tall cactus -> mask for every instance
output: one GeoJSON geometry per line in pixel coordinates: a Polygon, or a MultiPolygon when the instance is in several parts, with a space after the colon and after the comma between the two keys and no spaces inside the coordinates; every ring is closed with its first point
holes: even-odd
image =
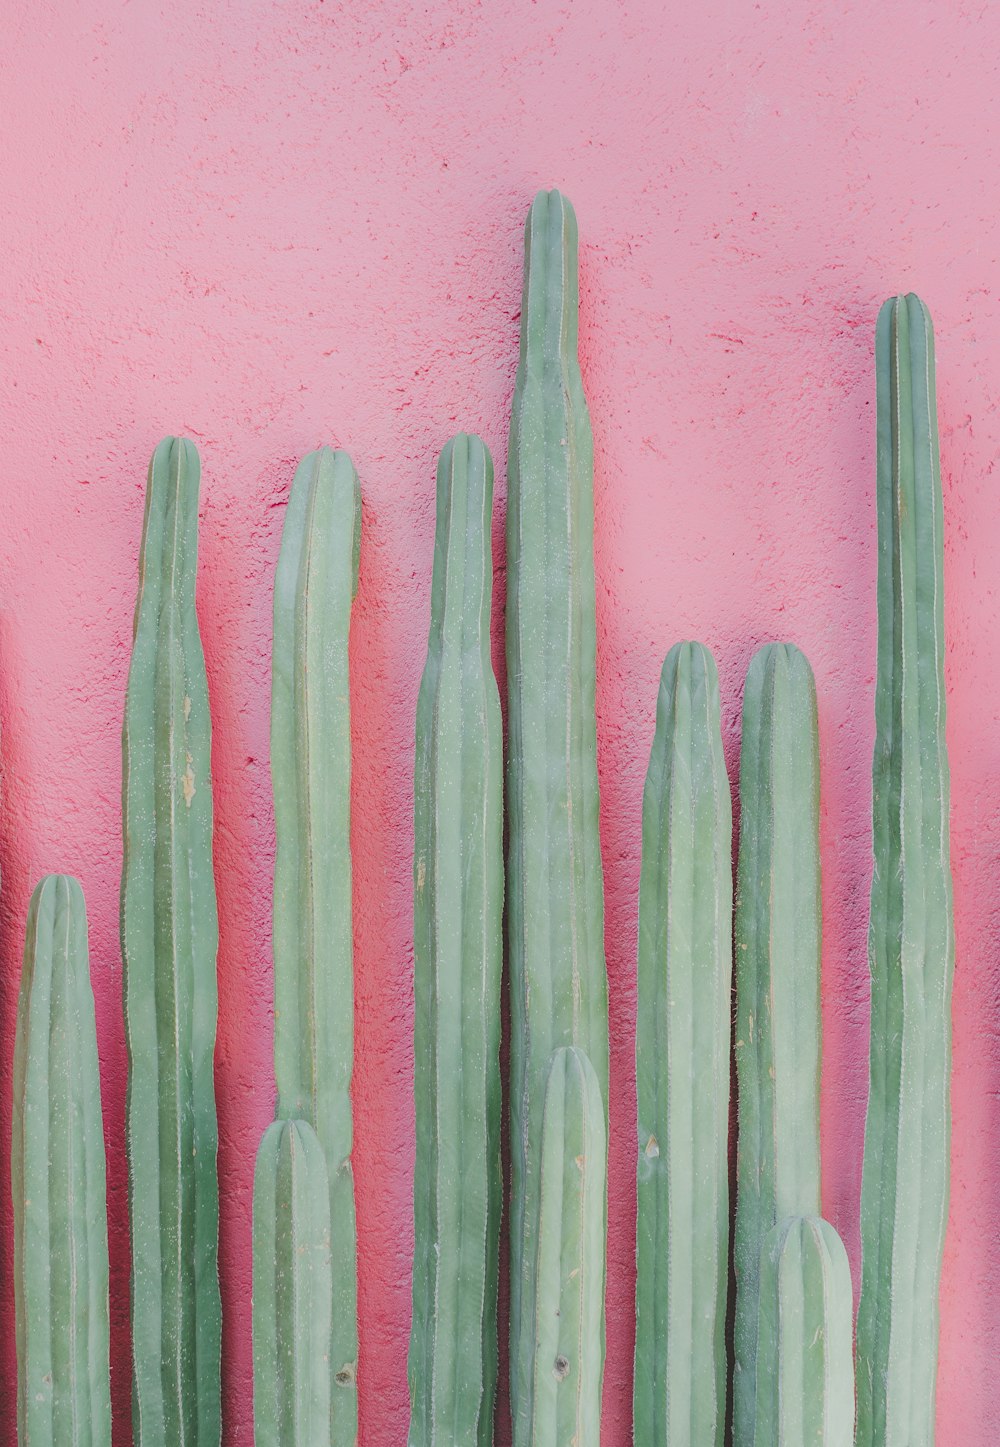
{"type": "Polygon", "coordinates": [[[507,900],[511,1003],[511,1379],[515,1445],[524,1447],[531,1423],[533,1306],[537,1254],[538,1170],[544,1085],[550,1053],[560,1045],[577,1044],[587,1052],[607,1100],[608,1036],[596,755],[592,440],[577,355],[578,301],[576,218],[568,201],[556,191],[538,193],[526,224],[520,358],[515,387],[508,462],[507,558],[507,660],[509,719],[507,900]]]}
{"type": "Polygon", "coordinates": [[[312,1127],[302,1120],[276,1120],[265,1132],[258,1151],[255,1171],[253,1217],[253,1299],[254,1447],[318,1447],[329,1442],[330,1402],[329,1344],[332,1297],[329,1186],[324,1151],[312,1127]]]}
{"type": "Polygon", "coordinates": [[[930,1447],[934,1440],[939,1277],[948,1207],[950,1127],[951,1006],[954,953],[949,837],[949,774],[945,740],[942,514],[931,319],[921,300],[911,295],[891,299],[881,308],[876,333],[877,411],[878,649],[873,797],[874,862],[869,937],[871,984],[870,1091],[866,1124],[861,1202],[862,1281],[857,1324],[858,1392],[857,1447],[930,1447]]]}
{"type": "Polygon", "coordinates": [[[638,1109],[636,1344],[634,1390],[635,1439],[649,1447],[722,1444],[725,1429],[727,1372],[725,1330],[728,1284],[729,1195],[728,1176],[732,891],[731,845],[732,807],[721,739],[718,676],[711,654],[699,643],[681,643],[671,650],[662,668],[655,733],[644,795],[639,917],[638,1008],[636,1058],[638,1109]]]}
{"type": "Polygon", "coordinates": [[[490,658],[492,464],[479,437],[460,435],[444,446],[437,472],[437,517],[428,654],[418,699],[415,786],[414,916],[416,1164],[414,1190],[415,1238],[412,1327],[409,1353],[410,1447],[491,1447],[497,1356],[497,1278],[501,1203],[499,1050],[502,941],[502,741],[499,697],[490,658]]]}
{"type": "Polygon", "coordinates": [[[547,1073],[541,1138],[537,1270],[534,1286],[532,1346],[533,1379],[529,1436],[530,1447],[599,1447],[604,1349],[604,1298],[606,1206],[606,1134],[604,1106],[599,1082],[587,1055],[577,1047],[562,1047],[553,1052],[547,1073]]]}
{"type": "Polygon", "coordinates": [[[138,1447],[212,1447],[220,1441],[220,1359],[221,1313],[218,1273],[217,1133],[213,1065],[217,1010],[216,960],[218,933],[212,853],[213,804],[210,771],[210,722],[204,662],[195,609],[200,461],[192,442],[168,437],[157,448],[150,463],[139,569],[139,586],[123,735],[124,853],[121,910],[126,1040],[129,1066],[126,1126],[132,1254],[133,1432],[138,1447]]]}
{"type": "Polygon", "coordinates": [[[323,448],[306,456],[296,471],[286,512],[274,592],[271,733],[271,759],[276,835],[273,929],[275,1013],[275,1064],[279,1116],[308,1120],[320,1138],[329,1171],[333,1297],[330,1361],[331,1439],[335,1447],[352,1447],[357,1434],[357,1349],[355,1205],[352,1167],[353,973],[350,830],[350,731],[348,641],[351,606],[358,584],[361,508],[358,476],[347,453],[323,448]]]}
{"type": "Polygon", "coordinates": [[[86,914],[81,885],[71,877],[54,875],[44,878],[34,891],[29,909],[15,1041],[12,1143],[15,1329],[18,1362],[17,1435],[21,1447],[45,1447],[64,1442],[79,1447],[106,1447],[111,1440],[109,1357],[108,1254],[105,1188],[105,1163],[94,1008],[89,975],[86,914]]]}
{"type": "Polygon", "coordinates": [[[817,1216],[793,1216],[775,1225],[765,1239],[759,1270],[759,1318],[754,1447],[851,1447],[854,1421],[854,1384],[852,1350],[852,1286],[846,1251],[835,1229],[817,1216]]]}
{"type": "Polygon", "coordinates": [[[753,655],[744,690],[740,778],[741,813],[735,921],[737,1005],[736,1046],[739,1121],[734,1261],[737,1284],[734,1333],[733,1438],[738,1447],[753,1441],[759,1267],[762,1242],[775,1223],[792,1214],[820,1213],[821,927],[819,840],[819,765],[816,694],[812,672],[804,655],[791,644],[768,644],[753,655]]]}

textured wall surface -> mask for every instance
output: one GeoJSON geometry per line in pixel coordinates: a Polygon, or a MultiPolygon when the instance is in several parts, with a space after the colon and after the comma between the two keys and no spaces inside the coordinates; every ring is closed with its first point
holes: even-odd
{"type": "Polygon", "coordinates": [[[4,210],[0,360],[0,700],[3,797],[0,819],[0,1439],[13,1442],[14,1379],[9,1192],[10,1067],[23,925],[30,888],[47,869],[79,873],[89,902],[109,1160],[117,1447],[128,1443],[127,1224],[123,1128],[125,1067],[118,940],[120,737],[146,462],[161,434],[180,431],[198,442],[204,469],[199,603],[213,706],[221,949],[218,1053],[227,1444],[250,1442],[250,1187],[255,1146],[273,1108],[269,895],[274,833],[267,766],[270,596],[284,503],[297,457],[325,440],[352,451],[365,488],[361,581],[353,635],[357,988],[356,1118],[363,1447],[398,1447],[405,1435],[412,1175],[411,805],[414,710],[428,623],[435,452],[454,429],[480,429],[498,459],[496,555],[502,594],[503,459],[517,343],[523,216],[536,188],[557,183],[575,200],[582,233],[582,359],[596,436],[599,727],[612,1040],[607,1446],[630,1439],[634,1196],[633,1038],[640,800],[662,655],[678,637],[704,639],[720,663],[728,762],[735,773],[742,673],[759,641],[791,638],[811,656],[818,682],[822,755],[825,940],[824,1200],[857,1265],[858,1199],[867,1063],[866,933],[875,630],[873,325],[883,296],[916,288],[935,314],[946,518],[947,661],[957,932],[952,1209],[942,1290],[941,1447],[986,1447],[1000,1437],[994,1370],[1000,1347],[1000,524],[994,470],[1000,444],[1000,329],[997,318],[1000,24],[981,3],[825,0],[663,6],[663,0],[538,0],[534,3],[414,0],[7,0],[1,25],[0,189],[4,210]]]}

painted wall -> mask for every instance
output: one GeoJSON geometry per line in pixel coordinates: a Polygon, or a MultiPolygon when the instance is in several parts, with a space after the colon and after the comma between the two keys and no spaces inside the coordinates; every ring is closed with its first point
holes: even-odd
{"type": "Polygon", "coordinates": [[[2,720],[0,1055],[0,1437],[14,1441],[9,1134],[10,1065],[23,924],[31,886],[48,869],[79,873],[89,902],[110,1173],[116,1447],[128,1442],[127,1235],[123,1130],[125,1064],[118,941],[120,736],[146,461],[164,432],[194,437],[205,465],[199,602],[213,705],[221,948],[218,1053],[227,1444],[250,1441],[250,1215],[253,1151],[273,1108],[269,891],[274,836],[267,763],[270,590],[285,499],[297,457],[325,440],[351,449],[364,482],[362,576],[353,635],[357,993],[356,1129],[363,1447],[398,1447],[405,1434],[412,1166],[411,812],[414,706],[428,623],[435,453],[454,429],[479,429],[495,452],[500,484],[495,536],[502,592],[503,461],[517,343],[523,213],[538,186],[558,184],[575,200],[582,232],[582,358],[596,438],[599,719],[612,1057],[606,1444],[630,1443],[634,1195],[633,1031],[640,800],[661,660],[671,642],[692,635],[714,648],[722,677],[727,755],[735,771],[742,674],[758,642],[787,637],[807,650],[817,673],[823,765],[825,1210],[849,1241],[855,1273],[867,1041],[866,931],[874,667],[873,322],[886,293],[918,288],[936,316],[946,524],[947,660],[957,935],[952,1209],[942,1290],[941,1447],[988,1447],[1000,1434],[994,1371],[1000,1345],[1000,676],[995,463],[1000,449],[997,176],[1000,172],[999,22],[970,0],[820,0],[663,6],[663,0],[426,0],[174,0],[7,0],[0,47],[0,184],[4,213],[0,394],[0,713],[2,720]]]}

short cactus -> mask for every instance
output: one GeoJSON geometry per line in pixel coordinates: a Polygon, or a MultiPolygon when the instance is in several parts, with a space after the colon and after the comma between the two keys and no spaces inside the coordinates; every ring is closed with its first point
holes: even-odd
{"type": "Polygon", "coordinates": [[[271,759],[276,839],[273,921],[275,1016],[274,1054],[279,1116],[308,1120],[321,1141],[329,1172],[333,1299],[330,1356],[331,1441],[338,1447],[353,1444],[357,1433],[357,1312],[355,1207],[352,1165],[353,973],[348,642],[351,608],[358,584],[361,508],[359,478],[347,453],[323,448],[306,456],[296,471],[286,512],[274,591],[271,732],[271,759]]]}
{"type": "Polygon", "coordinates": [[[330,1377],[328,1356],[332,1294],[329,1189],[324,1153],[314,1130],[305,1121],[277,1120],[265,1132],[258,1151],[254,1184],[253,1225],[254,1447],[319,1447],[330,1442],[330,1377]]]}
{"type": "Polygon", "coordinates": [[[217,1008],[216,960],[218,932],[212,849],[211,729],[204,662],[195,609],[199,476],[198,454],[190,441],[168,437],[157,448],[150,463],[139,569],[139,586],[123,733],[124,853],[121,904],[125,1027],[129,1066],[126,1123],[132,1256],[133,1429],[136,1447],[217,1447],[221,1432],[221,1306],[217,1263],[219,1222],[214,1060],[217,1008]]]}
{"type": "Polygon", "coordinates": [[[736,1291],[734,1335],[733,1433],[736,1444],[749,1443],[753,1434],[758,1316],[757,1279],[763,1239],[778,1221],[793,1214],[820,1213],[821,925],[819,830],[819,760],[816,694],[812,671],[804,655],[791,644],[767,644],[753,656],[745,681],[740,769],[741,810],[735,924],[737,1015],[735,1055],[738,1083],[737,1193],[734,1248],[736,1291]]]}
{"type": "Polygon", "coordinates": [[[668,653],[660,683],[655,734],[644,794],[640,898],[636,1067],[638,1100],[637,1277],[634,1401],[635,1439],[646,1447],[722,1446],[726,1414],[725,1324],[728,1286],[729,1192],[728,1169],[732,889],[731,845],[732,808],[721,738],[718,677],[713,658],[701,644],[682,643],[668,653]]]}
{"type": "Polygon", "coordinates": [[[520,359],[516,379],[508,456],[507,569],[508,786],[507,929],[511,986],[511,1388],[515,1447],[525,1447],[532,1420],[533,1335],[542,1108],[549,1055],[558,1046],[577,1044],[588,1054],[606,1103],[608,1072],[607,997],[595,718],[595,609],[592,439],[577,353],[578,319],[577,226],[571,205],[556,190],[536,196],[526,224],[520,359]]]}
{"type": "Polygon", "coordinates": [[[930,1447],[934,1440],[938,1331],[938,1290],[949,1195],[951,1019],[954,943],[949,838],[949,774],[945,737],[942,505],[935,396],[933,332],[928,310],[916,296],[894,297],[881,308],[876,333],[877,417],[878,637],[873,784],[874,861],[869,938],[871,981],[870,1080],[861,1195],[862,1280],[857,1321],[858,1447],[930,1447]]]}
{"type": "Polygon", "coordinates": [[[600,1083],[584,1051],[566,1046],[552,1053],[546,1084],[541,1142],[537,1269],[532,1319],[533,1384],[529,1447],[599,1447],[604,1355],[604,1297],[606,1213],[606,1127],[600,1083]]]}
{"type": "Polygon", "coordinates": [[[409,1447],[491,1447],[497,1358],[497,1281],[501,1203],[499,1046],[502,945],[502,740],[499,696],[490,657],[492,466],[489,454],[479,437],[460,435],[444,446],[437,472],[437,516],[428,653],[417,706],[415,792],[414,916],[416,1162],[414,1188],[415,1241],[409,1379],[411,1403],[409,1447]]]}
{"type": "Polygon", "coordinates": [[[72,1443],[76,1447],[107,1447],[111,1440],[109,1353],[108,1259],[104,1146],[94,1008],[89,975],[86,914],[82,891],[76,879],[54,874],[43,879],[34,892],[29,909],[15,1041],[12,1143],[15,1329],[18,1364],[17,1435],[21,1447],[49,1447],[55,1443],[72,1443]]]}
{"type": "Polygon", "coordinates": [[[774,1226],[765,1239],[759,1270],[759,1314],[755,1416],[753,1447],[851,1447],[854,1422],[854,1387],[852,1349],[852,1291],[849,1265],[842,1241],[832,1226],[817,1217],[793,1216],[774,1226]]]}

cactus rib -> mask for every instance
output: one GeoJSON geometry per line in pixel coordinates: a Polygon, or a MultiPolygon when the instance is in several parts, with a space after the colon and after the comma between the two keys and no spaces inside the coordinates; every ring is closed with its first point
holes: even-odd
{"type": "Polygon", "coordinates": [[[350,730],[348,640],[351,608],[358,584],[361,509],[358,476],[346,453],[325,447],[304,457],[296,472],[286,512],[274,590],[271,733],[271,761],[276,837],[273,919],[275,1015],[275,1065],[279,1116],[308,1120],[320,1138],[329,1173],[333,1303],[329,1353],[332,1442],[353,1445],[357,1431],[357,1314],[355,1206],[352,1166],[353,968],[350,831],[350,730]]]}
{"type": "Polygon", "coordinates": [[[208,693],[195,609],[199,470],[197,451],[186,439],[166,438],[153,454],[148,476],[134,633],[123,733],[124,852],[121,911],[126,1039],[128,1054],[127,1139],[132,1257],[133,1429],[138,1447],[214,1447],[220,1440],[220,1360],[221,1314],[218,1272],[217,1130],[213,1067],[217,1006],[216,959],[218,932],[212,853],[212,803],[208,693]]]}
{"type": "Polygon", "coordinates": [[[37,885],[29,907],[15,1041],[12,1144],[15,1328],[18,1361],[17,1434],[21,1447],[71,1441],[77,1447],[105,1447],[111,1440],[109,1349],[108,1261],[104,1149],[94,1005],[89,976],[86,913],[81,887],[75,878],[52,874],[37,885]]]}
{"type": "Polygon", "coordinates": [[[330,1441],[330,1375],[328,1358],[332,1294],[329,1187],[324,1152],[317,1136],[307,1121],[277,1119],[263,1134],[255,1167],[253,1213],[253,1334],[255,1447],[316,1447],[330,1441]]]}
{"type": "Polygon", "coordinates": [[[728,1284],[729,1193],[728,1176],[732,882],[731,853],[732,809],[721,738],[718,676],[711,654],[700,644],[682,643],[670,650],[661,673],[655,734],[644,794],[640,895],[636,1066],[639,1145],[637,1175],[637,1287],[634,1403],[636,1440],[649,1445],[723,1443],[726,1409],[725,1325],[728,1284]]]}
{"type": "Polygon", "coordinates": [[[737,1197],[734,1238],[736,1293],[734,1332],[733,1433],[735,1443],[749,1443],[753,1435],[758,1317],[758,1272],[764,1238],[777,1222],[793,1214],[820,1213],[821,925],[819,834],[819,760],[816,695],[812,671],[804,655],[791,644],[767,644],[751,659],[744,692],[740,776],[741,811],[735,919],[737,1014],[735,1053],[738,1083],[737,1197]]]}
{"type": "Polygon", "coordinates": [[[881,309],[876,330],[877,413],[878,649],[873,797],[874,864],[869,937],[871,984],[870,1091],[866,1123],[861,1202],[862,1281],[857,1325],[858,1447],[930,1447],[934,1440],[939,1280],[948,1205],[950,1122],[951,1007],[954,953],[949,837],[949,776],[945,737],[942,508],[935,396],[933,331],[928,310],[916,296],[890,298],[881,309]]]}
{"type": "Polygon", "coordinates": [[[854,1387],[852,1349],[852,1286],[846,1251],[835,1229],[825,1221],[813,1216],[793,1216],[775,1225],[765,1239],[759,1267],[759,1323],[753,1447],[851,1447],[854,1421],[854,1387]]]}
{"type": "Polygon", "coordinates": [[[415,788],[414,916],[416,1163],[414,1189],[415,1236],[412,1325],[409,1364],[411,1447],[489,1447],[492,1438],[497,1346],[497,1279],[501,1201],[500,1133],[500,985],[502,950],[502,748],[500,702],[490,658],[492,462],[479,437],[458,435],[441,452],[437,476],[437,517],[428,654],[418,699],[415,788]]]}
{"type": "Polygon", "coordinates": [[[551,1056],[545,1091],[540,1159],[540,1187],[532,1345],[533,1391],[529,1441],[532,1447],[599,1447],[604,1349],[604,1297],[606,1205],[606,1129],[601,1087],[587,1055],[577,1047],[560,1047],[551,1056]]]}
{"type": "Polygon", "coordinates": [[[595,714],[595,618],[593,544],[593,447],[577,354],[578,319],[577,228],[571,205],[557,192],[540,192],[530,210],[526,227],[520,358],[515,386],[508,464],[507,556],[507,664],[509,707],[508,820],[508,942],[511,979],[511,1379],[514,1443],[524,1447],[532,1418],[532,1313],[537,1254],[538,1166],[545,1075],[550,1054],[557,1046],[577,1044],[588,1053],[606,1102],[608,1070],[607,983],[604,952],[595,714]]]}

